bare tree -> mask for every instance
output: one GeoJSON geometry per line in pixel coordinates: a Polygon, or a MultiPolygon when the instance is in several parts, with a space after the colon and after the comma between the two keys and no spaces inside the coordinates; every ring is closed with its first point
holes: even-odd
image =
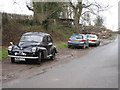
{"type": "Polygon", "coordinates": [[[96,26],[103,26],[104,21],[103,16],[102,18],[99,14],[99,17],[98,15],[94,21],[95,25],[96,26]]]}
{"type": "Polygon", "coordinates": [[[33,11],[34,13],[34,19],[33,17],[34,23],[41,24],[45,27],[46,30],[49,24],[49,20],[51,19],[55,19],[59,18],[60,13],[62,9],[61,6],[62,8],[61,3],[55,2],[32,2],[32,4],[29,4],[25,5],[29,8],[28,9],[33,11]]]}
{"type": "Polygon", "coordinates": [[[76,31],[79,31],[80,25],[79,26],[80,22],[80,17],[83,15],[87,13],[91,13],[95,15],[98,15],[100,11],[104,11],[108,6],[104,6],[96,2],[90,2],[92,3],[88,2],[88,0],[87,1],[86,3],[83,3],[84,0],[77,0],[79,1],[75,2],[70,1],[70,4],[73,10],[74,16],[74,22],[76,31]],[[83,12],[83,9],[87,9],[85,10],[83,12]]]}

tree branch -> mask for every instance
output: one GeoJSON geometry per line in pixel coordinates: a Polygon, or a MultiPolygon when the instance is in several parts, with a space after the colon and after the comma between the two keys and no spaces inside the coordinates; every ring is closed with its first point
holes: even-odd
{"type": "Polygon", "coordinates": [[[27,8],[32,11],[34,11],[32,7],[31,7],[26,3],[27,8]]]}
{"type": "Polygon", "coordinates": [[[87,13],[91,13],[95,15],[97,15],[93,12],[89,11],[85,11],[85,12],[81,14],[81,16],[87,13]]]}
{"type": "Polygon", "coordinates": [[[82,8],[87,8],[93,6],[95,6],[99,8],[99,6],[95,4],[90,4],[82,8]]]}
{"type": "Polygon", "coordinates": [[[74,10],[76,8],[70,0],[69,1],[71,6],[74,10]]]}

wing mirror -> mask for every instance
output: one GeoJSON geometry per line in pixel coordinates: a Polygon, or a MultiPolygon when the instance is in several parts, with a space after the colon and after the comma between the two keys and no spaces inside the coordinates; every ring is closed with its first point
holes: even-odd
{"type": "Polygon", "coordinates": [[[9,43],[13,46],[14,45],[13,42],[11,42],[9,43]]]}

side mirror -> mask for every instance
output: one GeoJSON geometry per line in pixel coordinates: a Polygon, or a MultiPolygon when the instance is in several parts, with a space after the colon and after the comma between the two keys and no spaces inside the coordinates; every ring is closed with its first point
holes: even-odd
{"type": "Polygon", "coordinates": [[[13,42],[11,42],[9,43],[13,46],[14,45],[13,42]]]}

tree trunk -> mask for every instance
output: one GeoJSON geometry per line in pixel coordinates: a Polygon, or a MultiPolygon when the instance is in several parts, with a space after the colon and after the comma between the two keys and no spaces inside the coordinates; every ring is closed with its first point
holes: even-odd
{"type": "Polygon", "coordinates": [[[75,31],[78,32],[79,32],[79,15],[76,13],[75,12],[74,19],[75,31]]]}
{"type": "Polygon", "coordinates": [[[79,24],[82,11],[82,8],[77,8],[75,9],[74,10],[74,20],[75,30],[76,32],[80,32],[80,22],[79,24]],[[79,10],[79,11],[78,12],[78,10],[79,10]]]}
{"type": "Polygon", "coordinates": [[[74,6],[72,2],[70,2],[71,7],[73,8],[74,16],[74,22],[75,30],[76,32],[80,32],[80,23],[79,23],[82,11],[83,7],[82,0],[79,2],[78,3],[75,8],[75,6],[74,6]]]}

